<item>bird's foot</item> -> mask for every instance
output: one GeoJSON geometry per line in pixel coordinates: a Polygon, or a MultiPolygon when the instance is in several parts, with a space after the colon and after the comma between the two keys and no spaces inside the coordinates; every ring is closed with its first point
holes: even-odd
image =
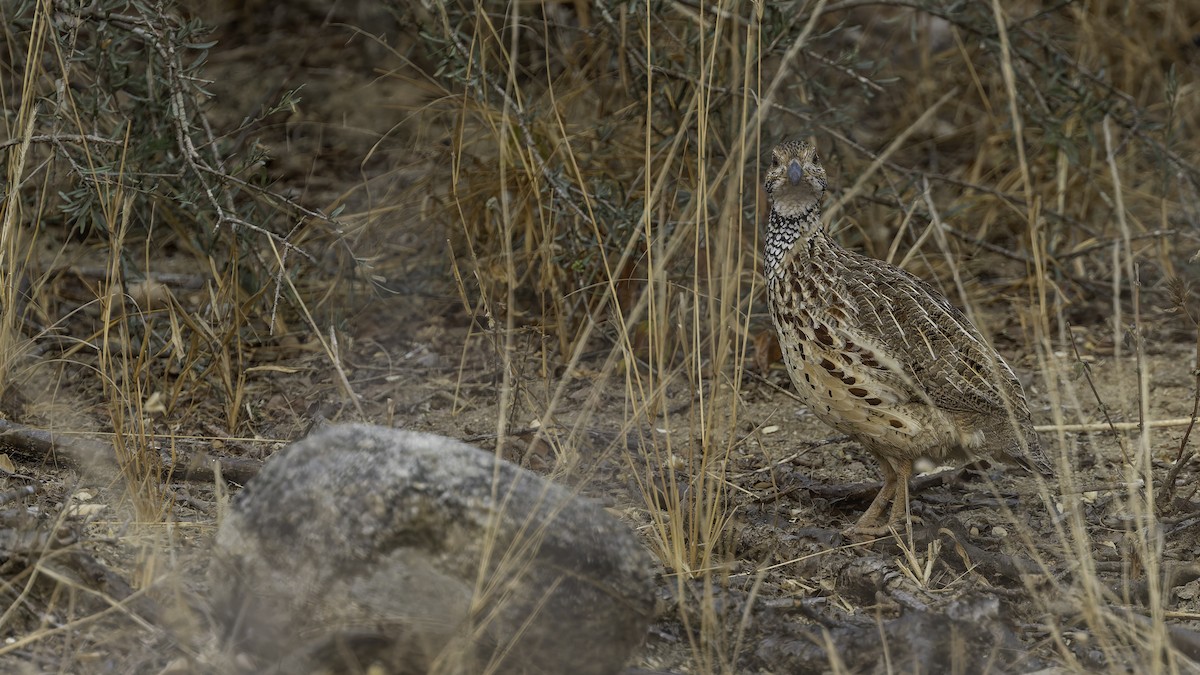
{"type": "Polygon", "coordinates": [[[880,525],[872,526],[863,526],[858,524],[854,524],[842,530],[842,534],[847,538],[857,540],[880,537],[890,535],[892,528],[889,526],[880,525]]]}
{"type": "Polygon", "coordinates": [[[885,522],[875,514],[868,512],[861,517],[852,525],[846,528],[842,531],[843,535],[849,538],[861,538],[885,536],[891,532],[893,525],[892,523],[885,522]]]}
{"type": "MultiPolygon", "coordinates": [[[[865,519],[861,519],[854,524],[842,530],[843,537],[859,539],[890,536],[905,532],[905,522],[901,520],[881,523],[877,521],[864,522],[865,519]]],[[[922,524],[925,522],[918,516],[912,514],[911,519],[912,524],[922,524]]]]}

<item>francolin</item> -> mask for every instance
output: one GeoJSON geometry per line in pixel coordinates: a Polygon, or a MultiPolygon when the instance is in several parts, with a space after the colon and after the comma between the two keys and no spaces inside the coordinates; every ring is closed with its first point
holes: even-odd
{"type": "Polygon", "coordinates": [[[1048,475],[1051,471],[1035,432],[1022,386],[1011,368],[961,312],[933,287],[894,265],[844,249],[823,228],[820,203],[826,188],[826,175],[813,146],[800,140],[777,145],[764,183],[771,202],[765,246],[765,266],[769,304],[785,362],[800,399],[820,420],[857,441],[881,463],[884,481],[878,495],[850,531],[862,534],[882,534],[908,514],[908,485],[914,461],[922,457],[938,460],[993,456],[1048,475]],[[880,518],[890,501],[889,519],[880,518]]]}

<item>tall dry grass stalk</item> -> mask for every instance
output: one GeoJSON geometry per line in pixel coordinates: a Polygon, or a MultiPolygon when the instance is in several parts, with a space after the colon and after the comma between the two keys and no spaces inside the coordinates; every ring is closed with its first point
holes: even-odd
{"type": "MultiPolygon", "coordinates": [[[[18,196],[32,188],[27,172],[38,109],[32,85],[37,71],[33,59],[29,59],[26,69],[21,101],[10,138],[18,144],[9,146],[5,168],[8,194],[0,205],[0,311],[0,393],[7,392],[27,344],[20,329],[27,303],[28,286],[27,269],[34,238],[26,228],[27,222],[41,218],[41,209],[27,207],[27,202],[18,196]]],[[[41,53],[46,37],[46,28],[43,22],[38,21],[27,46],[31,54],[41,53]]]]}
{"type": "MultiPolygon", "coordinates": [[[[147,336],[138,341],[129,329],[130,324],[145,317],[128,296],[120,257],[114,254],[108,262],[108,275],[99,300],[102,329],[98,342],[98,369],[112,427],[113,449],[138,521],[158,523],[168,508],[161,481],[162,465],[154,446],[149,413],[144,407],[155,387],[150,377],[148,362],[151,350],[147,336]]],[[[106,196],[108,221],[113,251],[124,251],[132,201],[118,185],[113,194],[106,196]]]]}
{"type": "MultiPolygon", "coordinates": [[[[647,501],[665,500],[666,508],[653,511],[651,544],[680,581],[681,595],[689,592],[683,582],[694,577],[716,584],[727,556],[726,460],[736,444],[741,374],[746,355],[756,228],[745,201],[757,188],[741,169],[760,155],[749,122],[755,108],[749,93],[757,85],[756,57],[741,46],[759,42],[757,27],[725,19],[736,3],[715,12],[710,29],[698,35],[688,56],[699,69],[688,96],[672,103],[685,126],[697,131],[664,139],[654,127],[656,97],[664,85],[652,70],[645,70],[640,104],[632,100],[622,106],[622,118],[608,122],[577,102],[617,82],[591,82],[568,69],[530,92],[521,76],[521,55],[537,47],[525,43],[520,8],[511,5],[501,19],[483,12],[473,14],[470,31],[450,31],[445,40],[464,62],[465,84],[451,198],[467,250],[456,256],[457,264],[474,270],[486,332],[493,334],[502,369],[497,436],[504,437],[514,403],[511,362],[514,311],[531,290],[539,295],[571,375],[598,338],[613,345],[594,376],[592,394],[569,419],[568,448],[585,437],[603,395],[619,386],[627,402],[624,435],[636,438],[643,455],[635,461],[647,501]],[[590,128],[610,123],[619,130],[623,155],[611,159],[624,168],[609,194],[622,200],[615,206],[593,190],[573,187],[591,183],[607,154],[590,128]],[[592,244],[577,264],[564,263],[560,241],[562,228],[592,244]],[[682,388],[695,403],[678,412],[668,409],[667,391],[682,388]],[[471,166],[483,145],[499,162],[485,174],[471,166]],[[595,274],[594,290],[565,292],[574,284],[564,271],[581,280],[595,274]],[[732,128],[738,140],[714,158],[711,141],[727,137],[732,128]],[[742,96],[722,97],[732,72],[742,96]],[[550,157],[565,173],[546,171],[550,157]],[[660,467],[675,467],[659,481],[660,467]]],[[[609,37],[622,36],[624,53],[646,64],[660,48],[657,21],[646,15],[638,27],[626,16],[605,15],[609,37]]],[[[697,647],[711,673],[736,660],[725,650],[719,618],[704,613],[697,647]]],[[[571,376],[560,380],[539,415],[546,428],[567,414],[563,397],[571,376]]],[[[443,14],[443,27],[462,24],[443,14]]]]}

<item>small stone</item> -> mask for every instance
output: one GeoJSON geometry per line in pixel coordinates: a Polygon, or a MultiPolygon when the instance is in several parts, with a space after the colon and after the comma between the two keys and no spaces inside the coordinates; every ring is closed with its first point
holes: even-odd
{"type": "Polygon", "coordinates": [[[1007,529],[1001,526],[994,526],[991,531],[992,535],[998,538],[1003,538],[1008,536],[1008,532],[1007,529]]]}
{"type": "Polygon", "coordinates": [[[70,504],[64,510],[64,515],[68,518],[88,518],[97,515],[106,509],[108,505],[102,504],[70,504]]]}
{"type": "Polygon", "coordinates": [[[183,657],[178,657],[170,662],[159,671],[157,675],[187,675],[194,672],[187,659],[183,657]]]}

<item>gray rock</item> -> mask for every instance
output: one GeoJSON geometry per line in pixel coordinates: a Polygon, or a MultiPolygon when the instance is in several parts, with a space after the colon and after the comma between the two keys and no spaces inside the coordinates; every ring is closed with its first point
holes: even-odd
{"type": "Polygon", "coordinates": [[[653,612],[654,594],[649,556],[629,529],[595,504],[477,448],[439,436],[361,425],[330,427],[280,451],[234,501],[218,532],[210,579],[226,651],[242,668],[261,672],[361,672],[376,663],[393,673],[617,673],[645,636],[653,612]]]}

